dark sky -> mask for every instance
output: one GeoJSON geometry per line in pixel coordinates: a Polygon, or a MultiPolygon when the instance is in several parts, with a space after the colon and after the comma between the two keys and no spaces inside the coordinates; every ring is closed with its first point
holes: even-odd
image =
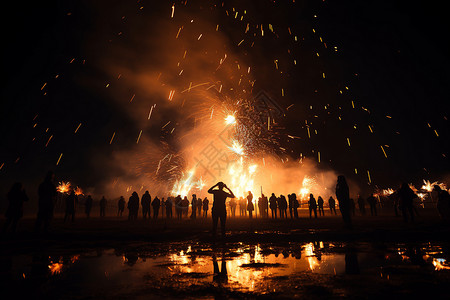
{"type": "MultiPolygon", "coordinates": [[[[284,107],[294,104],[286,113],[287,118],[279,122],[286,128],[282,132],[302,137],[286,144],[289,154],[296,158],[301,154],[315,158],[320,150],[323,168],[331,168],[350,177],[362,185],[367,185],[366,170],[370,170],[374,184],[384,187],[393,185],[405,180],[418,183],[424,178],[441,179],[448,175],[449,135],[448,113],[449,109],[449,47],[446,30],[449,24],[442,1],[415,2],[407,1],[345,1],[302,1],[277,3],[272,1],[235,1],[225,2],[224,9],[248,10],[248,19],[256,23],[273,24],[277,37],[268,34],[253,47],[245,46],[239,47],[233,42],[228,47],[253,67],[256,83],[254,91],[264,88],[284,107]],[[308,138],[304,120],[312,131],[317,130],[318,134],[308,138]],[[299,36],[299,43],[294,43],[286,27],[299,36]],[[279,71],[273,72],[273,60],[279,59],[279,71]],[[285,87],[286,95],[280,96],[280,87],[285,87]],[[387,153],[387,160],[383,154],[381,144],[387,153]],[[297,60],[297,68],[292,66],[293,59],[297,60]],[[351,99],[356,104],[355,110],[351,106],[351,99]],[[325,49],[319,37],[328,45],[325,49]],[[347,136],[351,142],[351,148],[347,143],[347,136]]],[[[2,100],[0,112],[0,132],[2,144],[0,151],[0,193],[5,194],[13,181],[33,182],[40,179],[48,169],[53,169],[62,178],[72,178],[83,186],[90,186],[110,175],[101,167],[114,150],[126,149],[134,139],[128,133],[137,131],[133,121],[123,115],[120,108],[108,99],[113,95],[86,82],[93,78],[106,83],[110,79],[98,62],[112,49],[132,45],[139,50],[139,40],[127,37],[140,32],[139,23],[170,14],[170,5],[164,1],[158,4],[147,1],[128,3],[114,1],[92,4],[88,1],[46,1],[32,4],[11,3],[4,10],[8,18],[3,19],[2,100]],[[113,149],[108,143],[112,133],[119,125],[121,137],[113,149]],[[122,14],[130,20],[125,26],[121,22],[122,14]],[[60,165],[55,166],[60,153],[64,153],[60,165]],[[120,41],[116,34],[122,30],[124,37],[120,41]],[[78,133],[73,134],[79,123],[83,123],[78,133]]],[[[194,17],[224,24],[222,31],[230,41],[238,41],[243,32],[226,18],[210,14],[201,1],[189,1],[188,7],[182,8],[177,1],[175,14],[184,9],[194,17]]],[[[107,172],[120,176],[120,169],[108,166],[107,172]]],[[[160,28],[153,28],[148,31],[149,37],[160,28]]]]}

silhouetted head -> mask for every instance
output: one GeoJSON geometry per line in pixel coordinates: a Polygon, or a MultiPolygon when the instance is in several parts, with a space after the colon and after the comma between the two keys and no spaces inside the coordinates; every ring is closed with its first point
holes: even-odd
{"type": "Polygon", "coordinates": [[[438,191],[438,192],[442,190],[439,185],[434,185],[433,188],[434,191],[438,191]]]}
{"type": "Polygon", "coordinates": [[[346,185],[346,179],[344,175],[339,175],[337,179],[337,183],[339,184],[340,183],[344,184],[345,183],[346,185]]]}
{"type": "Polygon", "coordinates": [[[223,190],[223,189],[225,185],[223,182],[219,182],[218,185],[219,190],[223,190]]]}
{"type": "Polygon", "coordinates": [[[20,191],[22,188],[22,184],[19,182],[17,182],[13,184],[11,188],[11,191],[20,191]]]}
{"type": "Polygon", "coordinates": [[[146,190],[145,194],[149,194],[149,192],[150,191],[146,190]]]}
{"type": "Polygon", "coordinates": [[[48,171],[45,178],[45,181],[52,181],[54,177],[54,173],[52,171],[48,171]]]}
{"type": "Polygon", "coordinates": [[[313,194],[311,192],[310,197],[310,198],[314,198],[313,194]]]}
{"type": "Polygon", "coordinates": [[[274,192],[273,194],[272,192],[272,196],[275,196],[274,192]]]}
{"type": "Polygon", "coordinates": [[[248,191],[248,194],[251,195],[252,194],[251,191],[248,191]]]}

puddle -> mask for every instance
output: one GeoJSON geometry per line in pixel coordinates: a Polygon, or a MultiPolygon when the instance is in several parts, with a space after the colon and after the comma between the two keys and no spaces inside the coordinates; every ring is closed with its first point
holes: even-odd
{"type": "MultiPolygon", "coordinates": [[[[295,297],[310,296],[321,298],[364,295],[369,290],[375,294],[384,290],[399,292],[396,287],[417,281],[431,286],[437,294],[449,281],[449,247],[441,243],[403,244],[384,244],[315,242],[300,244],[230,244],[215,246],[197,243],[145,244],[132,245],[124,249],[112,249],[72,254],[50,254],[39,252],[29,255],[18,255],[2,259],[1,279],[12,291],[19,286],[28,288],[18,293],[36,293],[48,297],[80,298],[91,297],[130,297],[137,298],[149,296],[156,297],[209,298],[221,295],[226,297],[269,296],[295,297]]],[[[412,285],[402,292],[415,293],[412,285]]]]}

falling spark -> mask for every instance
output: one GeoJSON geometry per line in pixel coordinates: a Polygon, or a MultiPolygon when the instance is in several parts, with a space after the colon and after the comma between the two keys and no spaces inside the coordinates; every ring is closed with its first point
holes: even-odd
{"type": "Polygon", "coordinates": [[[386,153],[382,145],[380,145],[382,151],[385,157],[388,158],[386,153]]]}
{"type": "Polygon", "coordinates": [[[174,6],[174,4],[172,5],[171,18],[175,17],[174,16],[175,4],[174,6]]]}
{"type": "Polygon", "coordinates": [[[80,127],[81,127],[82,123],[79,123],[79,124],[75,130],[74,133],[76,134],[80,127]]]}
{"type": "Polygon", "coordinates": [[[137,139],[136,144],[138,144],[141,137],[142,131],[141,129],[137,139]]]}
{"type": "Polygon", "coordinates": [[[115,136],[115,132],[114,132],[110,140],[110,143],[108,144],[112,144],[113,141],[115,136]]]}
{"type": "Polygon", "coordinates": [[[63,153],[61,153],[57,161],[56,165],[59,165],[59,163],[63,155],[63,153]]]}

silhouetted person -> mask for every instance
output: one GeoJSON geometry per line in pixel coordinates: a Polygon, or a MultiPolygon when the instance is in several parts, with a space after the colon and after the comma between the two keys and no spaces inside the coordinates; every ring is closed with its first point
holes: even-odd
{"type": "Polygon", "coordinates": [[[268,218],[269,203],[268,200],[267,195],[266,197],[263,193],[261,198],[262,200],[262,210],[263,214],[262,215],[266,218],[268,218]]]}
{"type": "Polygon", "coordinates": [[[292,194],[288,194],[288,205],[290,217],[292,220],[293,216],[293,203],[292,194]]]}
{"type": "Polygon", "coordinates": [[[230,201],[230,206],[231,216],[234,217],[236,216],[236,210],[237,202],[235,198],[231,198],[230,201]]]}
{"type": "Polygon", "coordinates": [[[333,214],[333,210],[335,215],[336,215],[335,202],[334,198],[331,195],[330,198],[328,200],[328,204],[330,209],[330,213],[333,214]]]}
{"type": "Polygon", "coordinates": [[[248,190],[247,201],[247,210],[249,213],[249,218],[252,218],[252,213],[254,210],[254,205],[252,201],[253,199],[253,195],[250,190],[249,192],[248,190]]]}
{"type": "Polygon", "coordinates": [[[213,268],[214,270],[213,281],[219,284],[225,283],[229,280],[228,279],[226,264],[225,255],[226,254],[222,253],[221,263],[221,267],[220,271],[219,268],[217,260],[215,253],[213,253],[213,268]]]}
{"type": "Polygon", "coordinates": [[[159,210],[161,205],[160,200],[158,197],[155,197],[152,202],[151,204],[153,209],[153,218],[156,219],[158,218],[159,210]]]}
{"type": "Polygon", "coordinates": [[[361,215],[365,215],[365,202],[364,198],[360,195],[359,194],[357,199],[358,205],[358,207],[361,215]]]}
{"type": "Polygon", "coordinates": [[[355,202],[353,198],[350,198],[350,209],[352,216],[355,216],[356,214],[356,206],[355,202]]]}
{"type": "Polygon", "coordinates": [[[147,190],[142,196],[141,200],[141,204],[142,208],[143,219],[145,219],[148,217],[150,217],[150,212],[151,196],[147,190]]]}
{"type": "Polygon", "coordinates": [[[85,209],[86,217],[89,218],[93,203],[93,199],[92,199],[91,195],[88,195],[85,201],[85,209]]]}
{"type": "Polygon", "coordinates": [[[36,223],[36,231],[40,231],[42,224],[45,233],[48,229],[49,223],[53,216],[54,202],[57,193],[55,185],[52,182],[54,175],[50,170],[46,176],[43,183],[40,184],[38,191],[38,197],[39,195],[38,204],[38,211],[36,223]]]}
{"type": "Polygon", "coordinates": [[[279,200],[280,218],[287,218],[287,212],[288,204],[286,199],[284,195],[280,195],[279,200]]]}
{"type": "Polygon", "coordinates": [[[18,221],[22,218],[23,214],[23,203],[29,200],[24,189],[22,189],[22,184],[19,182],[15,182],[12,186],[10,190],[7,195],[8,206],[5,215],[6,219],[3,230],[5,233],[11,224],[12,233],[16,231],[18,221]]]}
{"type": "Polygon", "coordinates": [[[293,207],[294,218],[298,219],[299,215],[298,217],[298,209],[300,205],[299,200],[298,202],[297,195],[294,193],[292,193],[293,207]]]}
{"type": "Polygon", "coordinates": [[[64,223],[70,216],[72,221],[73,222],[74,222],[75,214],[75,207],[78,202],[78,198],[74,191],[72,191],[66,198],[66,205],[65,210],[64,223]]]}
{"type": "Polygon", "coordinates": [[[450,220],[450,197],[449,193],[445,190],[442,190],[439,185],[434,185],[433,190],[433,191],[437,193],[437,209],[439,214],[442,219],[446,220],[450,220]]]}
{"type": "Polygon", "coordinates": [[[247,200],[245,198],[241,197],[242,198],[238,198],[239,205],[240,211],[240,216],[246,216],[247,208],[247,200]]]}
{"type": "Polygon", "coordinates": [[[317,204],[316,200],[313,195],[314,194],[310,194],[310,198],[308,204],[309,202],[309,214],[311,219],[312,217],[312,212],[314,212],[314,215],[316,219],[317,217],[317,204]]]}
{"type": "Polygon", "coordinates": [[[192,195],[191,208],[191,216],[189,216],[193,219],[197,218],[196,217],[197,207],[197,200],[198,202],[196,194],[194,194],[192,195]]]}
{"type": "Polygon", "coordinates": [[[277,218],[277,198],[273,192],[271,196],[269,199],[269,207],[271,211],[272,217],[273,218],[277,218]]]}
{"type": "Polygon", "coordinates": [[[216,234],[218,221],[220,218],[221,226],[222,236],[225,236],[226,214],[226,201],[227,197],[234,198],[236,197],[231,190],[222,182],[218,182],[217,184],[211,187],[208,191],[208,193],[213,194],[213,206],[212,210],[213,226],[213,236],[217,235],[216,234]],[[223,190],[225,187],[228,191],[227,193],[223,190]],[[217,187],[219,189],[214,189],[217,187]]]}
{"type": "Polygon", "coordinates": [[[339,205],[340,210],[344,223],[348,229],[352,227],[350,213],[351,215],[351,206],[349,194],[349,188],[346,181],[345,177],[343,175],[339,175],[337,179],[336,191],[336,195],[339,205]]]}
{"type": "Polygon", "coordinates": [[[118,216],[122,217],[125,207],[125,200],[123,196],[120,196],[119,200],[118,201],[118,216]]]}
{"type": "Polygon", "coordinates": [[[164,205],[165,203],[166,214],[166,218],[172,218],[172,213],[173,201],[173,197],[167,197],[169,198],[165,201],[164,205]]]}
{"type": "Polygon", "coordinates": [[[105,217],[106,213],[107,200],[106,199],[103,195],[102,197],[99,204],[100,204],[100,217],[105,217]]]}
{"type": "Polygon", "coordinates": [[[197,205],[197,213],[198,217],[201,217],[202,213],[201,215],[202,211],[202,199],[200,198],[198,198],[197,205]]]}
{"type": "Polygon", "coordinates": [[[139,205],[139,197],[137,193],[138,192],[133,192],[129,199],[127,206],[127,207],[129,211],[129,215],[128,219],[131,220],[136,220],[138,215],[139,205]]]}
{"type": "Polygon", "coordinates": [[[404,182],[398,192],[399,202],[403,217],[405,222],[408,222],[409,217],[413,223],[414,221],[414,217],[413,200],[416,196],[415,194],[409,186],[405,183],[404,182]]]}
{"type": "Polygon", "coordinates": [[[324,216],[324,201],[322,197],[320,195],[317,200],[318,209],[319,215],[324,216]]]}
{"type": "Polygon", "coordinates": [[[185,216],[183,217],[187,217],[188,213],[189,205],[189,201],[186,195],[181,202],[182,214],[185,216]]]}
{"type": "Polygon", "coordinates": [[[203,200],[203,204],[202,202],[203,208],[203,217],[207,218],[207,214],[209,209],[209,200],[206,196],[203,200]]]}
{"type": "Polygon", "coordinates": [[[183,213],[182,206],[182,200],[181,195],[178,195],[175,199],[175,208],[177,219],[180,220],[182,219],[182,211],[183,213]]]}
{"type": "Polygon", "coordinates": [[[367,199],[367,201],[370,207],[370,210],[371,216],[377,216],[377,200],[373,193],[367,199]]]}

